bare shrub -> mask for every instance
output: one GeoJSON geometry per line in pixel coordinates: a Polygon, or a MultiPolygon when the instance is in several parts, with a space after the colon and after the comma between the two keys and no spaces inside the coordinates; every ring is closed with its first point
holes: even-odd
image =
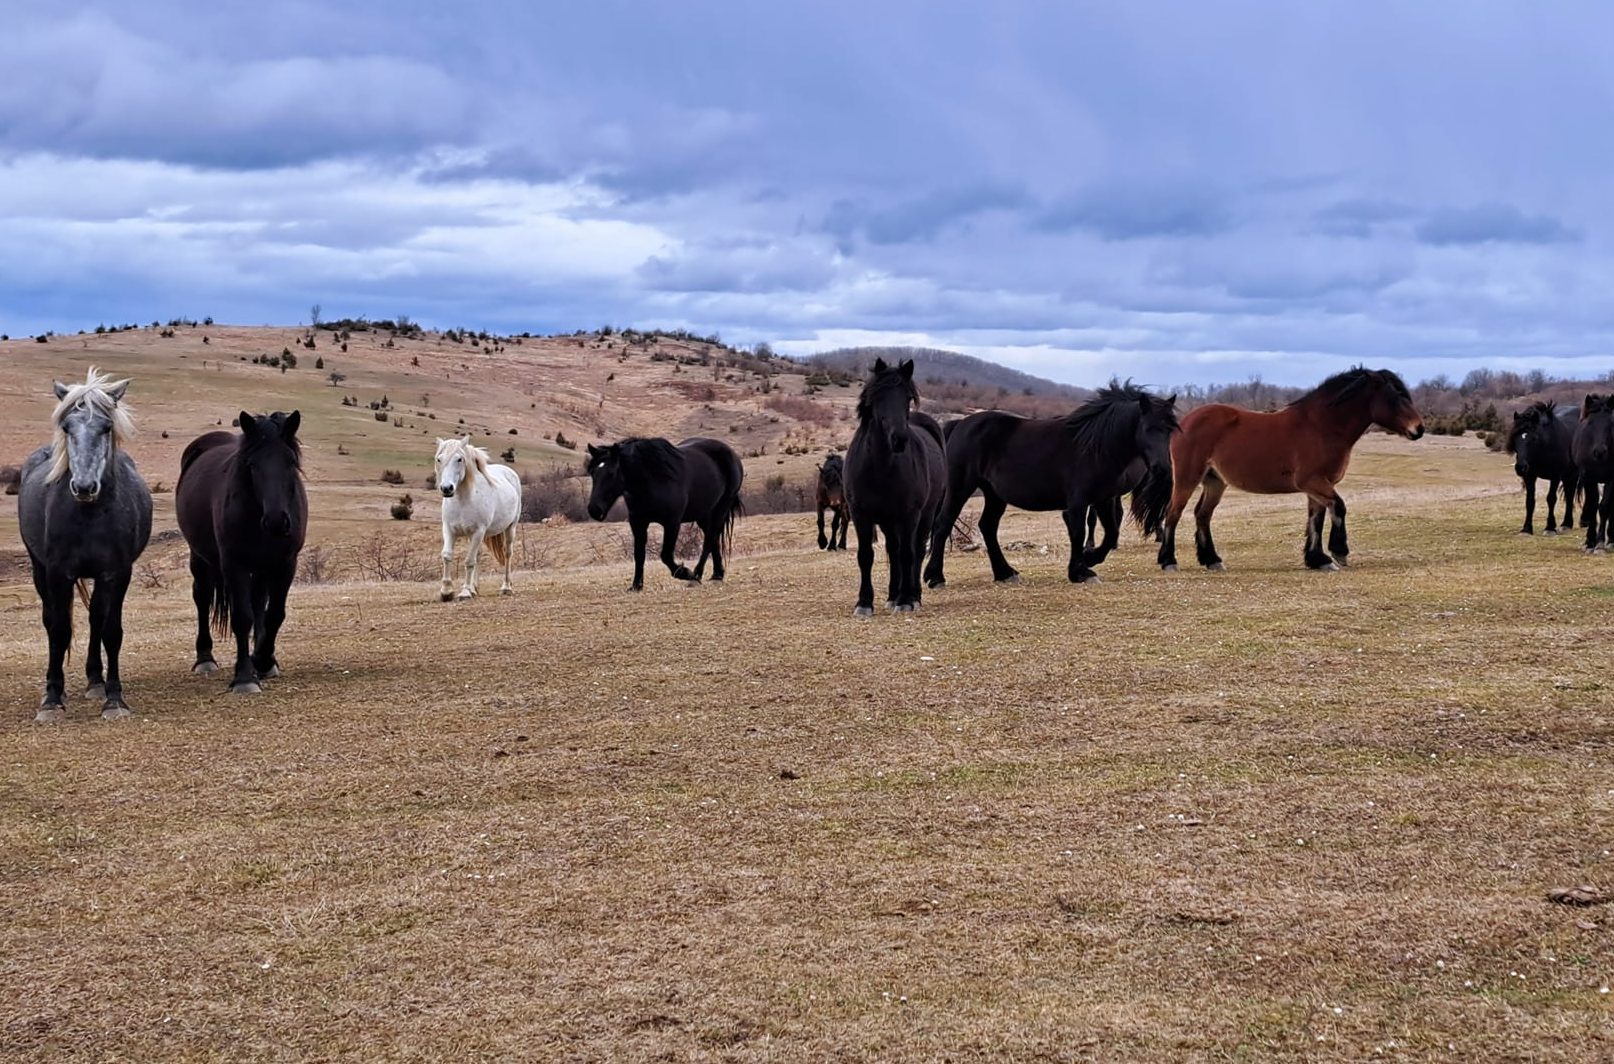
{"type": "Polygon", "coordinates": [[[587,520],[587,503],[589,491],[586,479],[563,467],[554,467],[522,483],[522,520],[532,524],[559,515],[571,521],[587,520]]]}
{"type": "Polygon", "coordinates": [[[766,478],[761,487],[742,490],[742,502],[746,513],[754,515],[805,512],[813,509],[816,498],[816,486],[803,483],[791,483],[781,474],[775,474],[766,478]]]}
{"type": "Polygon", "coordinates": [[[378,530],[356,548],[353,564],[363,579],[379,582],[415,582],[427,580],[437,575],[439,558],[435,553],[421,551],[405,540],[394,538],[378,530]]]}
{"type": "Polygon", "coordinates": [[[393,469],[388,469],[383,471],[380,478],[383,483],[401,486],[404,482],[404,477],[401,471],[393,469]]]}
{"type": "Polygon", "coordinates": [[[328,544],[311,544],[304,547],[299,562],[298,580],[303,583],[321,584],[336,580],[339,567],[337,550],[328,544]]]}
{"type": "Polygon", "coordinates": [[[770,395],[763,404],[766,408],[803,422],[828,426],[834,422],[835,410],[830,406],[804,397],[784,395],[770,395]]]}
{"type": "Polygon", "coordinates": [[[413,498],[409,493],[405,493],[390,509],[391,515],[395,520],[406,521],[412,519],[413,509],[413,498]]]}

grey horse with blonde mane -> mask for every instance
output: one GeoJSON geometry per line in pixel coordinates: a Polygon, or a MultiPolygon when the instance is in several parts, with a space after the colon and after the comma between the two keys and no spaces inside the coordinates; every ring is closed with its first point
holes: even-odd
{"type": "Polygon", "coordinates": [[[24,464],[18,496],[18,521],[40,601],[50,649],[44,695],[35,719],[42,724],[66,721],[64,662],[71,646],[75,589],[89,610],[89,646],[86,661],[87,697],[103,699],[102,716],[107,719],[127,718],[132,712],[124,700],[120,672],[124,603],[134,564],[150,540],[153,499],[124,446],[133,432],[133,421],[122,401],[129,381],[112,379],[91,367],[83,384],[54,383],[56,405],[51,417],[52,441],[34,452],[24,464]]]}

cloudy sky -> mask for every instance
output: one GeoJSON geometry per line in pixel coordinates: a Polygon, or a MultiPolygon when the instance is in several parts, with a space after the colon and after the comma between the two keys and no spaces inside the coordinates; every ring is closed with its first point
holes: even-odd
{"type": "Polygon", "coordinates": [[[190,315],[248,324],[303,321],[316,301],[328,316],[407,314],[429,325],[543,331],[616,324],[683,326],[796,354],[861,342],[942,345],[1078,384],[1122,373],[1158,384],[1264,378],[1298,384],[1361,359],[1418,378],[1485,365],[1597,375],[1614,368],[1614,7],[1601,3],[1059,3],[868,0],[530,3],[436,2],[81,4],[7,0],[6,71],[0,78],[0,333],[190,315]]]}

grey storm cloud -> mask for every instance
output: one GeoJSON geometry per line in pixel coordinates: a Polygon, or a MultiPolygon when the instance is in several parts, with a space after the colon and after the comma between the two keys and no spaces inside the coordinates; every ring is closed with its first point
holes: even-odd
{"type": "Polygon", "coordinates": [[[662,5],[615,0],[568,5],[351,0],[246,6],[165,0],[123,5],[12,0],[0,88],[0,332],[190,314],[250,321],[297,320],[315,300],[332,313],[410,314],[427,323],[563,330],[606,323],[683,326],[794,352],[881,340],[954,346],[1063,379],[1092,383],[1120,370],[1161,382],[1245,376],[1300,380],[1369,358],[1419,373],[1530,363],[1598,371],[1614,340],[1614,247],[1601,176],[1614,169],[1614,139],[1587,134],[1609,126],[1614,74],[1600,44],[1614,34],[1614,10],[1587,1],[1526,10],[1442,0],[1406,7],[1335,8],[1284,3],[1124,5],[928,2],[662,5]]]}

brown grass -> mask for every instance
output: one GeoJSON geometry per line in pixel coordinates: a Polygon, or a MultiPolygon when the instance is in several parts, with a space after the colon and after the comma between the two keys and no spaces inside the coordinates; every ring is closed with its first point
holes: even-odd
{"type": "MultiPolygon", "coordinates": [[[[132,591],[125,675],[139,721],[102,726],[82,701],[62,729],[30,725],[44,645],[27,589],[11,589],[0,613],[0,875],[4,881],[0,1051],[9,1059],[1137,1060],[1600,1060],[1612,1056],[1610,911],[1548,904],[1552,887],[1610,883],[1614,726],[1606,685],[1614,560],[1583,557],[1569,539],[1520,540],[1510,469],[1470,441],[1404,442],[1367,441],[1348,488],[1358,564],[1330,576],[1298,568],[1302,504],[1230,495],[1218,537],[1230,571],[1162,576],[1132,534],[1093,587],[1067,586],[1058,517],[1011,514],[1003,529],[1027,582],[995,588],[980,553],[951,558],[951,583],[912,618],[852,619],[853,558],[813,551],[809,515],[741,524],[749,549],[726,586],[681,590],[653,566],[643,595],[628,595],[626,561],[522,574],[516,598],[437,604],[431,583],[297,585],[282,646],[286,676],[255,700],[227,699],[219,682],[191,677],[189,582],[132,591]]],[[[558,550],[597,526],[526,529],[558,550]]]]}

